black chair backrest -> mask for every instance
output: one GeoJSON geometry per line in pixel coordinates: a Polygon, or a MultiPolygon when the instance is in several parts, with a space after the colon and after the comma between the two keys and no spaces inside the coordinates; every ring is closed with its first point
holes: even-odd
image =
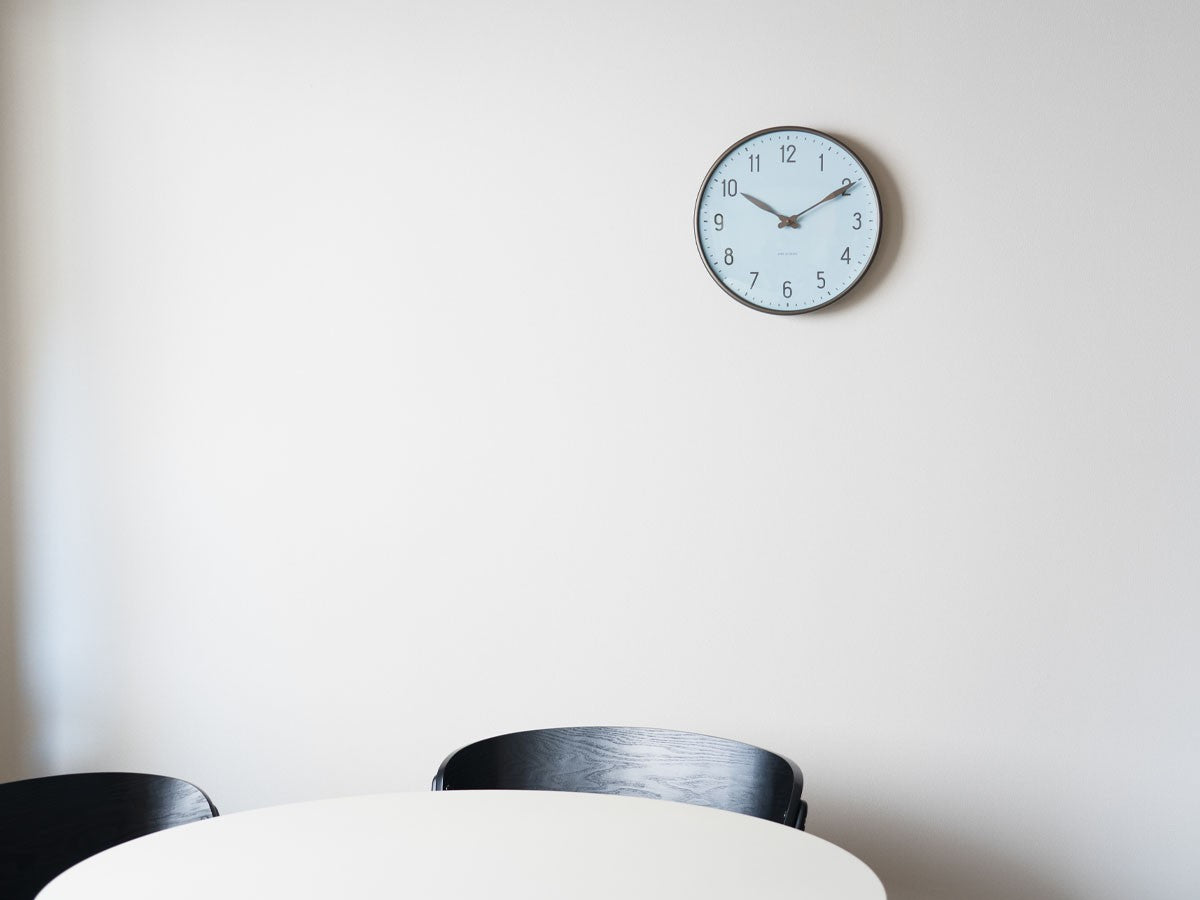
{"type": "Polygon", "coordinates": [[[808,805],[801,799],[803,780],[801,770],[789,759],[745,743],[693,733],[651,728],[607,727],[575,727],[525,731],[488,738],[462,748],[445,758],[433,781],[433,790],[497,789],[563,791],[629,795],[683,802],[743,813],[803,829],[808,805]]]}
{"type": "Polygon", "coordinates": [[[128,773],[89,773],[54,776],[0,784],[0,896],[6,900],[30,900],[52,879],[76,863],[122,842],[171,827],[217,816],[217,810],[204,792],[188,782],[163,776],[128,773]]]}

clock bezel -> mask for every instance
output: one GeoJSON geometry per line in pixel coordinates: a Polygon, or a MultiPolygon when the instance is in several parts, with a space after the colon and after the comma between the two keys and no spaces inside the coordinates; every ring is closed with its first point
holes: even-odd
{"type": "Polygon", "coordinates": [[[883,239],[884,223],[883,201],[876,181],[861,157],[839,139],[825,132],[805,126],[776,126],[759,130],[736,141],[720,154],[704,176],[695,201],[693,217],[693,228],[697,249],[707,272],[723,291],[743,305],[753,310],[774,315],[792,316],[814,312],[825,308],[844,297],[858,285],[875,260],[883,239]],[[796,310],[778,309],[758,305],[737,294],[714,271],[705,253],[701,238],[699,213],[705,191],[718,167],[736,150],[743,145],[762,136],[777,132],[805,132],[826,140],[843,150],[859,165],[874,191],[877,202],[879,220],[876,240],[869,259],[853,280],[837,294],[820,304],[796,310]]]}

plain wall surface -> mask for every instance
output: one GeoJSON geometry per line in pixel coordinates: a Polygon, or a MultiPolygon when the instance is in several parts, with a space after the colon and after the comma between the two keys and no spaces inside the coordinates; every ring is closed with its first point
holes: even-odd
{"type": "Polygon", "coordinates": [[[1187,4],[791,2],[675,3],[60,2],[11,2],[3,8],[4,246],[12,476],[12,603],[0,596],[5,704],[26,736],[10,774],[113,768],[174,774],[202,785],[223,812],[294,800],[380,790],[423,790],[447,751],[490,733],[561,724],[648,724],[735,737],[793,756],[806,772],[811,831],[845,846],[877,870],[893,898],[1114,900],[1200,897],[1195,643],[1200,617],[1197,239],[1200,8],[1187,4]],[[881,254],[855,294],[814,315],[778,318],[742,308],[713,285],[693,244],[691,213],[703,173],[734,139],[772,124],[813,126],[847,141],[873,170],[887,215],[881,254]]]}

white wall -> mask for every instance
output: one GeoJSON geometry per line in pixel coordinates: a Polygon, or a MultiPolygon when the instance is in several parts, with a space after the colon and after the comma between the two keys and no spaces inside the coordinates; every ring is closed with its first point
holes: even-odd
{"type": "Polygon", "coordinates": [[[1199,16],[1191,4],[966,4],[749,0],[739,3],[29,2],[6,7],[8,246],[15,300],[19,685],[32,725],[25,772],[117,767],[175,773],[205,786],[224,811],[340,793],[424,788],[446,751],[486,734],[555,723],[642,723],[735,736],[794,756],[807,773],[812,830],[858,853],[881,874],[892,898],[1099,900],[1198,896],[1196,641],[1200,526],[1196,257],[1199,16]],[[777,123],[826,129],[858,148],[877,178],[888,213],[883,251],[857,296],[814,315],[785,319],[747,311],[712,284],[693,245],[689,218],[701,177],[720,151],[741,135],[777,123]]]}

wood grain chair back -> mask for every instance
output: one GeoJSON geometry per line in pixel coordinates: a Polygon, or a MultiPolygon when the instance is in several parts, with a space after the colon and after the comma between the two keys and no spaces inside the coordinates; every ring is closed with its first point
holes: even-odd
{"type": "Polygon", "coordinates": [[[129,773],[89,773],[45,777],[0,784],[0,897],[4,900],[30,900],[52,879],[76,863],[120,843],[167,828],[217,816],[218,811],[204,792],[188,782],[163,776],[129,773]]]}
{"type": "Polygon", "coordinates": [[[786,757],[740,742],[698,734],[654,728],[606,727],[571,727],[518,732],[484,739],[455,751],[444,760],[433,781],[433,790],[490,789],[567,791],[638,796],[707,806],[767,819],[803,829],[808,806],[801,798],[803,779],[800,769],[786,757]]]}

